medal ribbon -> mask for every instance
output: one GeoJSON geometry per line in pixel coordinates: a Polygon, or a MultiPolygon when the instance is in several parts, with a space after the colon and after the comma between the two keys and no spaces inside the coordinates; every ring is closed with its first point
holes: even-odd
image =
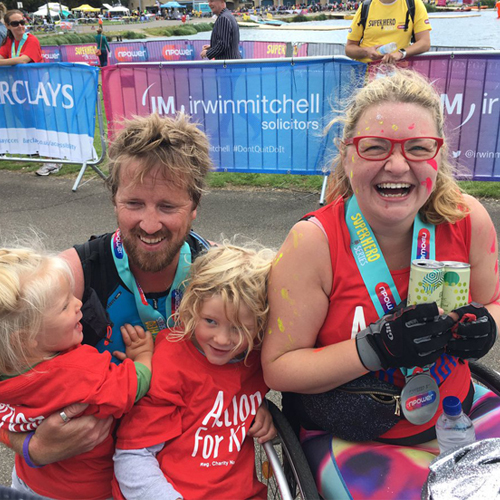
{"type": "MultiPolygon", "coordinates": [[[[375,236],[369,225],[366,221],[359,207],[356,197],[353,195],[346,203],[346,213],[345,218],[351,240],[350,244],[351,250],[365,285],[379,317],[383,316],[393,311],[401,301],[399,294],[375,236]]],[[[422,221],[418,213],[414,221],[412,244],[412,259],[435,259],[435,226],[422,221]]]]}
{"type": "Polygon", "coordinates": [[[147,299],[140,285],[133,275],[130,269],[128,257],[123,244],[119,228],[113,235],[111,239],[111,249],[115,265],[121,279],[134,296],[136,307],[144,327],[154,335],[167,327],[168,319],[175,310],[182,294],[182,283],[188,274],[191,263],[191,253],[189,245],[186,241],[181,248],[179,260],[169,296],[173,299],[165,301],[165,313],[163,314],[148,303],[147,299]]]}
{"type": "Polygon", "coordinates": [[[28,37],[29,33],[24,33],[22,38],[19,43],[17,50],[16,52],[15,47],[15,40],[12,40],[11,51],[11,58],[18,57],[20,56],[21,50],[26,41],[28,37]]]}

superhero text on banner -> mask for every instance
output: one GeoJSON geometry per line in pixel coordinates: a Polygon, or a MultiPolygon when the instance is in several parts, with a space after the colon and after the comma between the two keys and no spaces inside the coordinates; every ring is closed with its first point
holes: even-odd
{"type": "Polygon", "coordinates": [[[95,125],[95,113],[97,100],[98,68],[80,64],[64,63],[39,63],[0,68],[0,153],[19,154],[39,154],[47,157],[73,160],[82,163],[94,157],[93,145],[95,125]]]}
{"type": "Polygon", "coordinates": [[[139,65],[127,64],[103,68],[103,81],[104,101],[111,135],[120,125],[120,120],[137,115],[147,115],[154,112],[171,116],[180,111],[189,114],[201,125],[211,141],[212,157],[217,168],[228,171],[310,174],[319,174],[333,151],[333,138],[339,131],[333,127],[326,137],[323,133],[324,127],[332,116],[332,105],[339,105],[339,100],[348,96],[353,90],[354,85],[363,81],[366,65],[345,59],[322,58],[305,61],[289,61],[251,62],[240,64],[162,64],[150,63],[139,65]]]}

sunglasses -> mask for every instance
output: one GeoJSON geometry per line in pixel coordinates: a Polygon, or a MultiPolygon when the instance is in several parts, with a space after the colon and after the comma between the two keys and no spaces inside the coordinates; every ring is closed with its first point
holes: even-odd
{"type": "Polygon", "coordinates": [[[26,25],[26,21],[25,20],[22,20],[18,21],[13,21],[8,24],[9,26],[14,27],[14,28],[19,26],[20,25],[24,26],[26,25]]]}
{"type": "Polygon", "coordinates": [[[426,137],[419,137],[404,139],[392,139],[383,137],[371,136],[362,136],[345,140],[343,144],[348,145],[353,144],[356,148],[357,154],[363,159],[370,161],[377,161],[384,160],[390,157],[394,149],[395,144],[400,144],[403,157],[410,161],[426,161],[436,157],[444,142],[442,138],[426,137]]]}

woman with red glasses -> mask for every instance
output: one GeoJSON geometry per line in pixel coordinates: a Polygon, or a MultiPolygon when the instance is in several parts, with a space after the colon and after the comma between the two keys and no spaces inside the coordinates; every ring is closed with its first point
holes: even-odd
{"type": "MultiPolygon", "coordinates": [[[[297,419],[304,448],[323,498],[401,499],[420,498],[430,462],[439,452],[434,428],[445,396],[456,395],[475,424],[476,438],[500,437],[500,398],[473,386],[467,360],[481,358],[494,346],[500,314],[500,298],[497,235],[488,213],[476,199],[463,193],[454,180],[446,142],[440,96],[423,77],[414,72],[398,70],[389,76],[373,80],[354,95],[342,118],[334,120],[344,125],[338,156],[334,159],[327,205],[311,213],[293,227],[273,265],[269,288],[270,318],[262,353],[264,376],[269,387],[284,392],[284,413],[297,419]],[[458,302],[446,315],[435,301],[406,308],[412,260],[421,258],[470,264],[470,294],[463,290],[463,307],[458,302]]],[[[432,292],[443,280],[431,267],[421,286],[432,292]]]]}
{"type": "Polygon", "coordinates": [[[5,15],[4,20],[8,33],[0,49],[0,66],[8,66],[35,62],[36,63],[42,62],[41,47],[37,38],[30,33],[26,33],[26,21],[22,12],[18,10],[8,10],[5,15]]]}

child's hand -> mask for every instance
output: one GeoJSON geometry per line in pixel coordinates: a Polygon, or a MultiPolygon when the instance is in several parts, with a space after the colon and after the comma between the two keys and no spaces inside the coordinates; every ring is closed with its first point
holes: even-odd
{"type": "Polygon", "coordinates": [[[114,351],[113,354],[116,358],[122,361],[127,358],[143,363],[150,368],[154,345],[151,333],[149,331],[145,331],[141,326],[133,326],[129,324],[125,324],[120,328],[125,346],[125,353],[118,351],[114,351]]]}
{"type": "Polygon", "coordinates": [[[262,444],[276,437],[277,433],[276,429],[274,426],[271,415],[264,402],[258,409],[254,420],[247,434],[252,437],[257,438],[258,443],[262,444]]]}

